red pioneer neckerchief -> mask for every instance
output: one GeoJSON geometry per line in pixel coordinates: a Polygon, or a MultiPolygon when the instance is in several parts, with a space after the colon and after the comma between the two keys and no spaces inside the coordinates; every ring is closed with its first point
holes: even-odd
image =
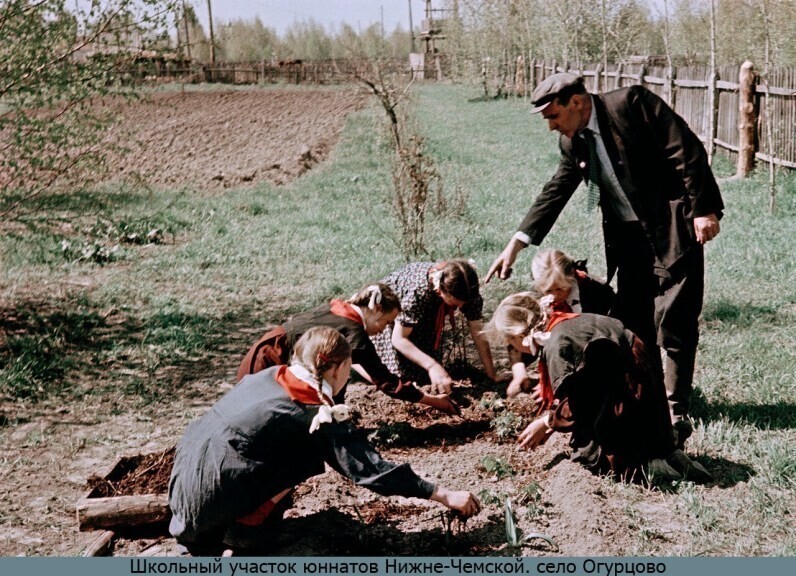
{"type": "MultiPolygon", "coordinates": [[[[441,344],[445,321],[446,316],[448,318],[452,329],[455,330],[455,319],[454,314],[458,307],[448,305],[442,300],[438,309],[435,321],[435,338],[434,349],[438,350],[441,344]]],[[[445,266],[447,262],[440,262],[431,267],[436,271],[442,270],[445,266]]]]}
{"type": "MultiPolygon", "coordinates": [[[[549,408],[552,404],[554,397],[552,386],[546,364],[540,355],[538,364],[539,380],[538,387],[541,404],[540,411],[549,408]]],[[[580,313],[566,312],[554,310],[551,315],[545,328],[545,332],[549,332],[557,325],[562,322],[579,316],[580,313]]]]}
{"type": "Polygon", "coordinates": [[[359,324],[364,326],[364,321],[361,315],[357,311],[352,304],[338,299],[333,299],[330,303],[330,312],[335,315],[352,320],[359,324]]]}
{"type": "MultiPolygon", "coordinates": [[[[307,405],[320,405],[322,402],[318,396],[318,392],[308,383],[296,377],[287,367],[283,365],[278,368],[275,378],[278,383],[285,389],[292,400],[307,405]]],[[[333,404],[332,398],[325,396],[330,406],[333,404]]]]}

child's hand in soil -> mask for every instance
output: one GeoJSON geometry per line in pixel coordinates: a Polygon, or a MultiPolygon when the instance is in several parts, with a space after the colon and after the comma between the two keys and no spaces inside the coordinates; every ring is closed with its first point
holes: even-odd
{"type": "Polygon", "coordinates": [[[518,439],[519,443],[519,448],[531,450],[545,443],[554,431],[547,425],[547,414],[536,419],[521,432],[518,439]]]}
{"type": "Polygon", "coordinates": [[[435,364],[428,371],[431,387],[432,394],[449,394],[452,389],[452,378],[444,368],[439,364],[435,364]]]}
{"type": "Polygon", "coordinates": [[[427,405],[446,414],[461,416],[461,411],[458,405],[452,400],[448,394],[425,394],[420,403],[427,405]]]}
{"type": "Polygon", "coordinates": [[[481,504],[475,495],[468,491],[452,491],[442,487],[437,486],[430,498],[432,500],[440,503],[449,508],[458,512],[465,518],[475,515],[481,510],[481,504]]]}

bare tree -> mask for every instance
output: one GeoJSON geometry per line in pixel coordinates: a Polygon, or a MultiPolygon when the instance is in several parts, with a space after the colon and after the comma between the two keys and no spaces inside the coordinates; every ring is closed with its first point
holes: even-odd
{"type": "Polygon", "coordinates": [[[408,260],[428,253],[425,241],[426,218],[430,201],[434,196],[433,187],[439,183],[439,176],[435,168],[433,160],[424,153],[424,139],[417,131],[412,129],[405,113],[398,106],[407,98],[412,80],[400,93],[378,64],[374,64],[372,77],[357,75],[357,79],[365,84],[381,105],[388,119],[387,125],[394,154],[392,173],[393,186],[391,204],[400,226],[402,251],[408,260]]]}

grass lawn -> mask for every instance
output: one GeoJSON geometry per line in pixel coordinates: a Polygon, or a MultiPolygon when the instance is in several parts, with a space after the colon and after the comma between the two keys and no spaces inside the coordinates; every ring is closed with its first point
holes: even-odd
{"type": "MultiPolygon", "coordinates": [[[[391,178],[383,111],[375,106],[350,117],[342,140],[328,161],[284,188],[267,185],[210,196],[187,190],[159,190],[153,193],[122,186],[75,191],[38,200],[29,215],[6,225],[0,240],[0,299],[6,324],[0,346],[0,395],[6,405],[23,409],[51,403],[68,403],[86,395],[123,394],[139,404],[161,400],[179,393],[181,381],[169,368],[193,364],[195,375],[205,361],[232,378],[241,354],[264,328],[334,296],[346,296],[404,263],[389,205],[391,178]],[[143,234],[152,229],[162,230],[163,244],[118,243],[118,230],[143,234]]],[[[748,555],[796,555],[796,257],[796,173],[778,174],[777,211],[768,213],[768,177],[763,166],[751,179],[721,183],[726,209],[720,236],[706,247],[707,284],[696,380],[694,417],[700,422],[688,448],[715,466],[733,470],[738,481],[725,486],[678,485],[671,493],[655,494],[691,518],[693,548],[687,554],[748,555]]],[[[468,200],[465,213],[440,219],[431,214],[426,238],[430,258],[473,257],[483,275],[506,243],[557,162],[556,138],[522,101],[469,102],[480,94],[477,88],[426,85],[414,90],[415,117],[448,192],[456,191],[468,200]]],[[[589,260],[591,273],[605,274],[602,240],[596,215],[585,217],[585,189],[579,190],[543,244],[589,260]]],[[[531,249],[521,253],[512,280],[484,287],[487,316],[503,296],[529,286],[531,249]]],[[[631,502],[627,514],[638,518],[639,547],[626,553],[643,555],[659,549],[645,535],[637,488],[617,486],[631,502]]],[[[715,171],[727,177],[734,167],[719,158],[715,171]]]]}

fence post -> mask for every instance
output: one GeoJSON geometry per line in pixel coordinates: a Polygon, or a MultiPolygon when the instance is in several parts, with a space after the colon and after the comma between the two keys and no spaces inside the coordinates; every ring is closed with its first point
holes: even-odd
{"type": "Polygon", "coordinates": [[[594,73],[594,93],[597,94],[601,93],[601,80],[600,80],[602,72],[602,62],[597,64],[594,73]]]}
{"type": "MultiPolygon", "coordinates": [[[[617,89],[622,86],[622,80],[623,66],[622,62],[619,62],[616,67],[615,74],[615,81],[614,88],[617,89]]],[[[606,71],[606,91],[607,89],[607,69],[606,71]]]]}
{"type": "Polygon", "coordinates": [[[644,77],[646,73],[646,64],[641,63],[639,71],[638,74],[638,83],[643,86],[644,84],[644,77]]]}
{"type": "Polygon", "coordinates": [[[755,76],[753,65],[749,60],[742,64],[739,75],[739,121],[738,125],[739,135],[739,151],[738,155],[736,177],[745,178],[751,171],[754,165],[755,147],[754,143],[755,137],[755,127],[756,121],[754,112],[755,76]]]}
{"type": "Polygon", "coordinates": [[[708,127],[708,133],[706,137],[707,141],[708,162],[712,167],[712,162],[715,151],[715,142],[717,131],[718,101],[716,84],[717,76],[715,69],[710,74],[708,80],[708,108],[710,112],[708,127]]]}
{"type": "Polygon", "coordinates": [[[521,53],[516,60],[515,78],[514,95],[518,97],[524,95],[526,91],[525,72],[525,67],[524,58],[521,53]]]}
{"type": "Polygon", "coordinates": [[[531,57],[530,62],[529,70],[528,87],[528,94],[532,93],[536,86],[536,59],[531,57]]]}

